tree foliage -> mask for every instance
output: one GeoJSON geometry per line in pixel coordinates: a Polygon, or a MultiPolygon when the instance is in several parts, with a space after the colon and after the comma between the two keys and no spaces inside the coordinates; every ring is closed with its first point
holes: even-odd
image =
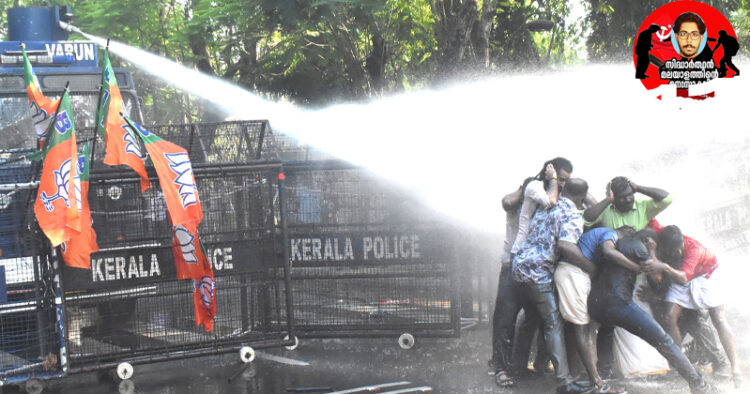
{"type": "MultiPolygon", "coordinates": [[[[637,29],[649,13],[667,0],[579,0],[585,12],[573,16],[574,2],[562,0],[92,0],[47,1],[0,0],[0,8],[70,4],[75,14],[74,24],[89,33],[131,44],[218,77],[226,79],[271,98],[283,98],[303,105],[316,106],[339,100],[361,100],[396,91],[438,83],[447,78],[512,70],[556,67],[583,61],[628,61],[637,29]],[[552,30],[532,31],[545,23],[549,20],[552,30]]],[[[136,72],[135,77],[148,120],[180,122],[208,118],[212,111],[197,104],[194,99],[161,84],[153,78],[136,72]]],[[[749,9],[747,0],[718,0],[708,2],[728,16],[738,30],[743,48],[748,48],[749,9]]],[[[5,33],[6,24],[4,11],[0,17],[0,33],[5,33]]],[[[115,65],[127,65],[126,60],[113,57],[115,65]]]]}

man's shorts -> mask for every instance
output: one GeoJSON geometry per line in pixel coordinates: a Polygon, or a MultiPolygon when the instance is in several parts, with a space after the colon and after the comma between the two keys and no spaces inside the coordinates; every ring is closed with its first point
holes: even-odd
{"type": "Polygon", "coordinates": [[[591,290],[591,281],[589,275],[577,266],[561,261],[557,267],[554,276],[559,298],[559,307],[562,317],[567,321],[577,325],[587,325],[590,321],[587,303],[588,297],[591,290]]]}
{"type": "Polygon", "coordinates": [[[709,279],[704,275],[692,279],[685,285],[680,285],[676,283],[672,283],[665,297],[665,301],[673,303],[687,309],[709,309],[723,305],[724,301],[723,290],[718,281],[714,279],[714,275],[709,279]]]}

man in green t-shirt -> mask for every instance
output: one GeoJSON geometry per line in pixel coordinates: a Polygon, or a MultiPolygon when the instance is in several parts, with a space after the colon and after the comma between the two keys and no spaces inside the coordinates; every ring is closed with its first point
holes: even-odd
{"type": "Polygon", "coordinates": [[[590,227],[605,227],[615,229],[624,226],[629,226],[639,231],[647,227],[649,221],[671,204],[672,198],[668,196],[668,192],[662,189],[637,185],[625,177],[619,176],[612,179],[609,184],[606,198],[585,210],[583,217],[586,225],[590,227]],[[635,200],[635,193],[640,193],[650,198],[635,200]]]}

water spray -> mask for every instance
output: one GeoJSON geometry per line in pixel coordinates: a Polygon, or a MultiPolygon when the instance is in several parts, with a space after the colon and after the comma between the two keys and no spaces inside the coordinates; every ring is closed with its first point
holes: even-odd
{"type": "MultiPolygon", "coordinates": [[[[137,48],[113,41],[109,45],[110,52],[171,85],[219,106],[236,119],[268,119],[276,132],[282,132],[304,143],[370,170],[375,174],[405,187],[430,206],[476,228],[502,234],[505,219],[500,204],[502,196],[516,189],[525,177],[536,173],[541,162],[556,156],[566,156],[574,162],[574,175],[586,179],[594,196],[602,199],[604,186],[613,176],[627,175],[639,184],[661,187],[675,197],[675,203],[658,217],[664,223],[678,224],[689,235],[706,240],[702,212],[748,194],[748,189],[734,182],[747,174],[738,174],[737,158],[750,146],[747,129],[733,117],[705,116],[714,113],[738,114],[747,111],[743,107],[748,84],[742,77],[724,84],[716,98],[704,101],[676,99],[659,101],[634,81],[620,76],[632,74],[632,65],[596,65],[540,74],[507,75],[430,90],[415,91],[358,104],[340,104],[317,110],[306,110],[285,102],[271,102],[224,80],[204,74],[137,48]]],[[[107,40],[81,32],[87,38],[104,46],[107,40]]]]}

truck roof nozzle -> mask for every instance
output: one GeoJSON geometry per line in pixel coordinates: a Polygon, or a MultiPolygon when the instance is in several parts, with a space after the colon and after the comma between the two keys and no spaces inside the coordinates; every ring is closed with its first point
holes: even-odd
{"type": "Polygon", "coordinates": [[[75,33],[82,34],[82,31],[78,28],[73,25],[72,24],[61,21],[59,21],[59,27],[63,30],[71,33],[75,33]]]}

